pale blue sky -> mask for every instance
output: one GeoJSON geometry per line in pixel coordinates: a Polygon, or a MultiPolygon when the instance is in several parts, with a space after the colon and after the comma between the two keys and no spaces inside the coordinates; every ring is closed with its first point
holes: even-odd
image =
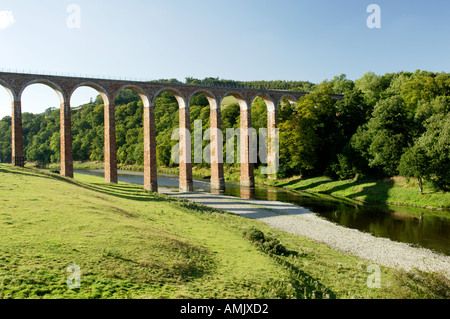
{"type": "MultiPolygon", "coordinates": [[[[10,11],[15,21],[6,28],[0,20],[0,68],[34,70],[49,72],[143,78],[147,79],[174,78],[181,80],[189,76],[200,78],[211,77],[239,80],[301,80],[319,82],[343,73],[353,81],[369,71],[379,74],[420,69],[438,72],[450,72],[450,1],[386,0],[229,0],[225,1],[205,0],[131,0],[125,1],[101,0],[1,0],[0,11],[10,11]],[[381,7],[381,29],[369,29],[366,24],[367,16],[366,8],[373,2],[381,7]],[[66,25],[69,14],[66,9],[71,3],[80,6],[80,29],[71,29],[66,25]]],[[[46,87],[35,85],[25,91],[22,103],[24,112],[41,112],[48,107],[60,107],[56,94],[46,87]]],[[[73,107],[88,100],[97,93],[89,89],[80,89],[72,99],[73,107]]],[[[0,118],[10,114],[10,100],[4,89],[0,88],[0,118]]]]}

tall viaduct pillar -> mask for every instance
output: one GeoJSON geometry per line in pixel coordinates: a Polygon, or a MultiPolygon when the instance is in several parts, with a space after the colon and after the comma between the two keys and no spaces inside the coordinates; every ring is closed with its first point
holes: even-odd
{"type": "Polygon", "coordinates": [[[61,161],[60,174],[64,176],[73,178],[73,158],[72,145],[71,122],[71,118],[70,103],[66,101],[61,103],[60,110],[60,153],[61,161]]]}
{"type": "Polygon", "coordinates": [[[278,169],[279,163],[279,135],[277,131],[277,120],[278,122],[277,114],[277,110],[269,108],[267,113],[268,117],[268,131],[267,133],[268,137],[267,144],[268,142],[267,149],[267,170],[268,178],[272,179],[276,179],[276,174],[278,169]]]}
{"type": "Polygon", "coordinates": [[[158,191],[157,173],[156,152],[156,132],[155,123],[154,106],[152,105],[150,106],[144,106],[144,120],[143,118],[144,126],[144,189],[154,192],[158,191]]]}
{"type": "Polygon", "coordinates": [[[241,170],[240,185],[246,187],[254,187],[254,174],[253,163],[255,159],[252,158],[252,147],[256,147],[255,146],[250,139],[252,138],[250,129],[252,124],[251,119],[251,102],[247,101],[242,101],[238,104],[240,104],[240,152],[241,170]]]}
{"type": "Polygon", "coordinates": [[[182,103],[179,102],[180,107],[179,112],[179,190],[182,192],[186,192],[193,191],[192,167],[191,152],[190,125],[190,112],[189,107],[186,102],[182,103]]]}
{"type": "Polygon", "coordinates": [[[11,135],[12,133],[11,140],[11,160],[13,165],[23,167],[24,165],[23,139],[21,103],[21,100],[16,101],[16,100],[12,102],[12,108],[11,131],[11,135]]]}
{"type": "Polygon", "coordinates": [[[212,104],[210,100],[210,136],[211,144],[210,142],[211,162],[211,188],[217,190],[225,190],[225,184],[223,162],[223,136],[222,134],[220,106],[215,99],[212,104]]]}
{"type": "Polygon", "coordinates": [[[110,98],[107,104],[105,101],[104,108],[104,151],[105,173],[105,181],[108,183],[118,183],[117,173],[116,144],[115,119],[115,108],[114,101],[110,98]]]}

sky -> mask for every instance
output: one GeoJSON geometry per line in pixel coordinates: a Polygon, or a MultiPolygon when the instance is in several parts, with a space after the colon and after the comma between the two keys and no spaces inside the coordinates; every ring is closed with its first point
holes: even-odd
{"type": "MultiPolygon", "coordinates": [[[[295,80],[319,83],[345,73],[348,79],[355,80],[370,71],[379,74],[402,71],[414,71],[418,69],[439,72],[450,72],[450,0],[419,0],[253,0],[124,0],[1,0],[0,5],[0,69],[64,74],[147,79],[176,78],[182,81],[187,77],[203,78],[208,77],[237,80],[295,80]],[[380,9],[379,20],[373,20],[374,11],[366,12],[369,4],[376,4],[380,9]],[[380,28],[369,28],[368,21],[380,21],[380,28]]],[[[49,107],[60,107],[55,91],[43,85],[35,84],[26,89],[22,97],[22,112],[40,113],[49,107]]],[[[95,98],[97,92],[89,88],[79,88],[72,97],[71,106],[77,106],[95,98]]],[[[11,99],[4,89],[0,87],[0,118],[11,113],[11,99]]]]}

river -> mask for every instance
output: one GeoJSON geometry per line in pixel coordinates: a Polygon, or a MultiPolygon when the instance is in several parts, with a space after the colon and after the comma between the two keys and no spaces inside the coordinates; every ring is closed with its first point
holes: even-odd
{"type": "MultiPolygon", "coordinates": [[[[331,197],[315,195],[304,192],[294,192],[276,187],[257,186],[253,189],[241,188],[238,183],[227,182],[224,194],[238,197],[265,200],[274,200],[291,203],[301,206],[322,217],[337,224],[369,233],[375,236],[389,238],[395,241],[408,243],[414,246],[426,248],[450,256],[450,219],[426,209],[387,205],[380,206],[370,205],[353,205],[337,200],[331,200],[331,197]]],[[[143,172],[121,171],[117,172],[119,181],[143,185],[143,172]]],[[[158,186],[163,187],[169,187],[178,188],[178,175],[158,174],[158,186]]],[[[209,179],[194,179],[194,190],[209,192],[210,188],[209,179]]],[[[74,173],[103,176],[103,170],[76,169],[74,173]]]]}

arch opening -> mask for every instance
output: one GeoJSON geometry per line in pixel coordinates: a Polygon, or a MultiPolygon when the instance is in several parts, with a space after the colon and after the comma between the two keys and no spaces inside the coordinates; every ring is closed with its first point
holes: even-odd
{"type": "Polygon", "coordinates": [[[115,107],[115,123],[116,135],[117,161],[118,165],[134,166],[137,168],[143,168],[145,156],[144,153],[144,108],[150,107],[149,98],[137,88],[133,87],[124,87],[116,94],[114,103],[115,107]]]}
{"type": "Polygon", "coordinates": [[[156,102],[158,98],[167,98],[170,94],[177,102],[179,110],[184,108],[189,107],[188,101],[186,101],[182,94],[177,90],[176,89],[167,87],[168,88],[163,88],[161,89],[155,94],[154,99],[152,105],[156,106],[156,102]]]}
{"type": "Polygon", "coordinates": [[[80,108],[85,105],[90,104],[104,104],[103,99],[100,94],[99,91],[91,87],[85,86],[80,86],[75,89],[72,93],[70,97],[70,105],[73,110],[79,109],[80,108]]]}
{"type": "Polygon", "coordinates": [[[293,97],[288,95],[289,96],[283,96],[279,101],[277,107],[277,122],[283,122],[289,119],[292,114],[295,110],[295,107],[298,101],[298,100],[293,97]]]}
{"type": "MultiPolygon", "coordinates": [[[[94,146],[90,156],[91,161],[101,159],[103,153],[103,159],[105,171],[105,181],[108,183],[117,183],[117,170],[116,147],[115,120],[114,112],[115,114],[114,103],[111,103],[113,97],[110,96],[110,92],[107,92],[102,86],[95,82],[87,81],[88,82],[83,82],[74,87],[70,93],[70,98],[78,88],[84,87],[88,87],[96,90],[99,94],[96,99],[94,111],[95,111],[94,117],[97,125],[96,126],[94,138],[93,144],[94,146]],[[101,121],[103,121],[103,126],[101,126],[101,121]],[[103,148],[103,152],[101,152],[102,146],[103,148]]],[[[66,132],[65,136],[69,140],[71,135],[67,134],[70,130],[70,122],[65,124],[66,132]]],[[[77,138],[76,136],[73,143],[77,143],[77,138]]]]}
{"type": "Polygon", "coordinates": [[[191,97],[190,106],[191,112],[194,123],[194,150],[193,154],[194,162],[201,169],[210,167],[209,175],[210,177],[210,190],[213,192],[226,190],[225,189],[223,145],[224,137],[222,129],[221,110],[220,103],[214,95],[207,91],[198,91],[195,96],[195,101],[191,97]]]}
{"type": "MultiPolygon", "coordinates": [[[[21,119],[23,146],[23,157],[25,162],[32,163],[39,167],[48,167],[49,164],[60,162],[60,109],[64,102],[64,93],[54,84],[48,83],[44,81],[33,81],[25,86],[20,93],[19,97],[21,102],[21,119]]],[[[16,138],[21,139],[18,135],[16,138]]]]}
{"type": "Polygon", "coordinates": [[[242,96],[230,92],[221,99],[221,116],[222,132],[224,137],[223,142],[223,148],[224,168],[228,173],[235,174],[239,174],[240,166],[240,123],[241,109],[245,102],[242,96]]]}
{"type": "Polygon", "coordinates": [[[11,116],[11,104],[14,100],[14,96],[11,90],[6,86],[0,82],[0,120],[4,118],[6,116],[11,116]]]}
{"type": "Polygon", "coordinates": [[[191,127],[189,101],[184,98],[178,91],[172,88],[162,88],[154,98],[154,111],[156,122],[156,152],[158,165],[164,167],[174,167],[178,166],[179,174],[179,187],[180,191],[193,191],[192,168],[192,162],[191,127]]]}
{"type": "Polygon", "coordinates": [[[0,83],[0,163],[11,163],[11,120],[12,122],[11,113],[11,107],[13,99],[12,93],[5,87],[0,83]]]}
{"type": "MultiPolygon", "coordinates": [[[[199,170],[208,169],[211,163],[211,115],[217,114],[217,108],[218,104],[214,96],[210,92],[204,91],[198,91],[191,96],[189,101],[190,119],[190,128],[192,133],[191,144],[193,163],[194,168],[199,170]]],[[[218,123],[215,117],[212,124],[216,127],[218,123]]]]}
{"type": "Polygon", "coordinates": [[[99,88],[88,85],[79,85],[72,91],[70,96],[71,120],[72,158],[74,162],[104,162],[104,110],[105,100],[109,101],[103,92],[99,88]]]}

